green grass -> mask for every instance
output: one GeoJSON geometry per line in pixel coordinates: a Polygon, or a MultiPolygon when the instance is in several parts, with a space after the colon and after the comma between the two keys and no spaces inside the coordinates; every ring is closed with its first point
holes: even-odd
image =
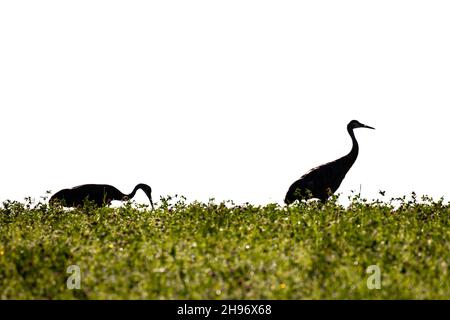
{"type": "Polygon", "coordinates": [[[0,299],[383,299],[447,299],[450,295],[450,205],[424,198],[421,202],[414,198],[386,202],[368,201],[355,197],[347,208],[331,201],[324,206],[317,203],[301,204],[288,207],[276,205],[256,206],[250,204],[239,206],[230,203],[186,203],[183,198],[163,199],[154,212],[128,203],[119,208],[85,208],[70,211],[40,203],[5,202],[0,210],[0,299]],[[81,272],[81,290],[68,290],[65,283],[70,275],[66,271],[69,265],[79,265],[81,272]],[[375,264],[381,269],[381,290],[368,290],[366,268],[375,264]]]}

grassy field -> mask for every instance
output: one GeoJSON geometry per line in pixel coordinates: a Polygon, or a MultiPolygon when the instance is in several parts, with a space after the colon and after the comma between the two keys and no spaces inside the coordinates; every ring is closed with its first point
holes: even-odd
{"type": "Polygon", "coordinates": [[[450,299],[450,206],[441,200],[417,199],[411,197],[384,202],[376,201],[369,202],[355,197],[347,208],[331,201],[324,206],[317,203],[301,204],[288,207],[276,205],[258,206],[251,205],[237,206],[232,203],[186,203],[183,198],[163,198],[154,211],[128,203],[119,208],[95,208],[87,206],[76,210],[66,210],[41,203],[4,202],[0,209],[0,299],[7,299],[382,299],[450,299]],[[366,282],[372,274],[365,272],[370,265],[376,265],[380,270],[381,288],[369,290],[366,282]],[[70,265],[78,265],[80,272],[80,289],[67,289],[67,279],[75,274],[66,272],[70,265]]]}

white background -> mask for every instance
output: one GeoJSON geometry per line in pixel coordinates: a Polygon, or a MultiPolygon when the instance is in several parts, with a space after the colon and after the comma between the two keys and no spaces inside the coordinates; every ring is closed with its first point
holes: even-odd
{"type": "MultiPolygon", "coordinates": [[[[247,1],[0,1],[0,199],[23,200],[27,195],[39,199],[45,192],[87,183],[110,183],[128,194],[139,181],[152,185],[156,202],[160,195],[184,195],[190,200],[206,201],[210,198],[256,203],[281,202],[290,184],[312,167],[345,155],[352,145],[345,128],[352,118],[375,127],[376,131],[357,129],[356,135],[360,145],[359,157],[338,191],[346,196],[361,187],[363,197],[373,198],[381,188],[391,197],[413,192],[448,198],[449,180],[450,34],[450,1],[247,1]]],[[[141,191],[136,200],[146,202],[141,191]]]]}

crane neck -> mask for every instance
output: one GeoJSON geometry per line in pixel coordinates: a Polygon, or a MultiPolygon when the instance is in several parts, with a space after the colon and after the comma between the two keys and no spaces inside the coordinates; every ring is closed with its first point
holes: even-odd
{"type": "Polygon", "coordinates": [[[139,191],[140,186],[138,185],[136,186],[135,186],[133,190],[130,194],[129,194],[125,196],[129,198],[127,199],[131,199],[134,198],[134,197],[136,193],[138,189],[139,191]]]}
{"type": "Polygon", "coordinates": [[[352,140],[352,148],[348,155],[346,156],[349,158],[351,165],[355,162],[358,155],[359,149],[358,143],[355,136],[353,129],[354,128],[348,127],[347,126],[347,130],[352,140]]]}

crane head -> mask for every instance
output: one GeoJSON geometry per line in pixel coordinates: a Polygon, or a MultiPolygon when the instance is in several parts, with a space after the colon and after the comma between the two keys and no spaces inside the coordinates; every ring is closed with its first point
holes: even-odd
{"type": "Polygon", "coordinates": [[[146,184],[140,183],[134,188],[139,188],[146,194],[149,199],[152,209],[154,209],[154,205],[152,199],[152,191],[151,187],[146,184]]]}
{"type": "Polygon", "coordinates": [[[374,129],[372,130],[376,129],[372,127],[367,125],[363,124],[356,120],[351,120],[348,125],[348,129],[363,128],[374,129]]]}

